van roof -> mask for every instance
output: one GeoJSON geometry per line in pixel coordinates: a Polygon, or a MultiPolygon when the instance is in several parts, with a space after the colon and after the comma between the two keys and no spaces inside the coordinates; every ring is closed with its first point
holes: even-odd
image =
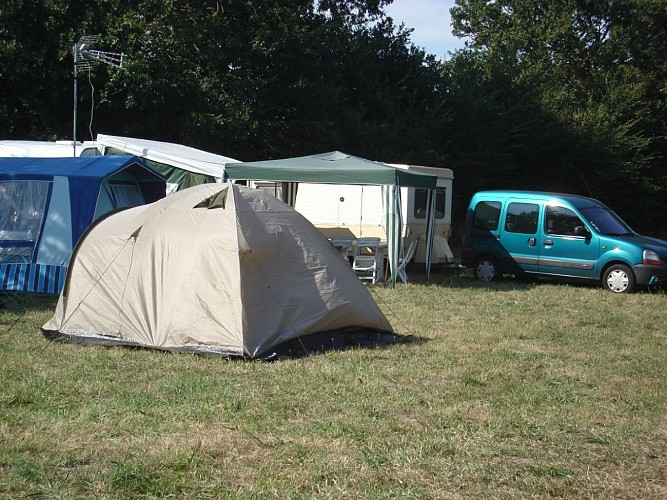
{"type": "Polygon", "coordinates": [[[487,191],[480,191],[474,194],[473,198],[493,196],[498,197],[507,197],[530,198],[542,201],[547,201],[551,199],[558,199],[569,203],[578,209],[583,208],[596,206],[607,207],[604,203],[592,198],[579,195],[563,193],[536,191],[514,190],[489,190],[487,191]]]}

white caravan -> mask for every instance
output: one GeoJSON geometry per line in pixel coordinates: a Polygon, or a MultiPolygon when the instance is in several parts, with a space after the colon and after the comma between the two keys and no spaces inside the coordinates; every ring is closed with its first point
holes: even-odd
{"type": "MultiPolygon", "coordinates": [[[[381,186],[371,185],[356,185],[299,183],[296,199],[295,208],[328,237],[356,238],[370,236],[377,236],[386,241],[386,234],[384,226],[385,214],[381,186]]],[[[391,164],[393,167],[421,172],[438,177],[435,204],[435,233],[432,256],[432,264],[453,264],[454,258],[448,244],[448,240],[451,232],[451,212],[452,202],[453,174],[452,169],[420,166],[391,164]]],[[[404,248],[408,247],[414,239],[420,240],[413,260],[418,263],[425,263],[426,208],[428,191],[423,188],[401,187],[401,196],[404,248]]],[[[248,184],[271,193],[282,199],[281,183],[255,181],[248,184]]]]}
{"type": "Polygon", "coordinates": [[[73,157],[75,152],[77,157],[101,156],[102,152],[97,147],[96,143],[90,141],[76,142],[76,151],[71,141],[41,141],[19,140],[0,140],[0,157],[73,157]]]}

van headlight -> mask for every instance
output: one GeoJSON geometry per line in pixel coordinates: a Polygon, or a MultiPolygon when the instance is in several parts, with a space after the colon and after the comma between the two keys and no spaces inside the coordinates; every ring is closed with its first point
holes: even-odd
{"type": "Polygon", "coordinates": [[[643,264],[656,265],[660,265],[664,263],[660,258],[660,257],[654,250],[645,249],[643,252],[643,264]]]}

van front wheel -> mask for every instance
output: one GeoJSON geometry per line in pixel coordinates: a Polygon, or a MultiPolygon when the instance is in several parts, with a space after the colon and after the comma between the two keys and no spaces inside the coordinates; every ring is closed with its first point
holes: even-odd
{"type": "Polygon", "coordinates": [[[491,257],[481,257],[474,262],[473,272],[476,279],[483,282],[489,282],[498,281],[501,276],[501,271],[497,260],[491,257]]]}
{"type": "Polygon", "coordinates": [[[633,291],[635,287],[635,278],[632,270],[628,266],[620,264],[615,264],[606,269],[603,276],[602,283],[605,288],[615,293],[629,293],[633,291]]]}

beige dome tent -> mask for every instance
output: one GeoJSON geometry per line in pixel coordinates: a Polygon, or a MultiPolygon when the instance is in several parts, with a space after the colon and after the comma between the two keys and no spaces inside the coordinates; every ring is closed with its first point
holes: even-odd
{"type": "Polygon", "coordinates": [[[72,258],[66,282],[54,315],[41,329],[47,337],[83,342],[145,346],[159,349],[231,354],[248,357],[265,356],[282,343],[311,334],[352,328],[377,332],[391,332],[391,326],[365,287],[329,242],[312,224],[286,204],[263,192],[232,184],[205,184],[181,191],[155,203],[119,212],[97,223],[82,238],[72,258]]]}

